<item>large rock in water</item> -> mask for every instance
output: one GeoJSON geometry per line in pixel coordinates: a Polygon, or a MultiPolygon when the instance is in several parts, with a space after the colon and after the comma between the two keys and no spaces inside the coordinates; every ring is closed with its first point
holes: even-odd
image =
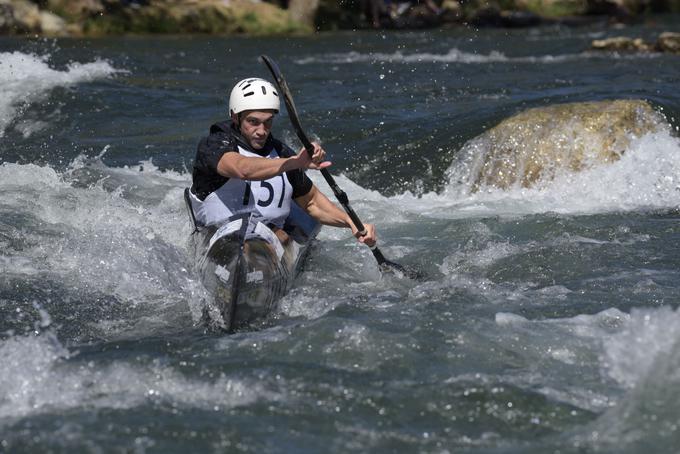
{"type": "Polygon", "coordinates": [[[609,101],[564,104],[531,109],[511,117],[465,144],[458,156],[462,162],[457,162],[451,167],[452,179],[470,182],[470,191],[475,192],[486,186],[505,189],[513,187],[530,187],[539,181],[551,180],[557,173],[564,171],[578,171],[599,164],[616,162],[626,151],[634,138],[670,127],[664,117],[643,100],[617,100],[609,101]]]}

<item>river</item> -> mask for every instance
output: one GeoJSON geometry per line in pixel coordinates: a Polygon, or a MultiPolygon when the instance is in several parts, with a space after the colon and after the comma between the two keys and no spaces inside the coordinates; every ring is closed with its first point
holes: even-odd
{"type": "MultiPolygon", "coordinates": [[[[671,55],[623,55],[587,51],[592,39],[621,35],[654,39],[661,30],[679,31],[680,19],[659,19],[621,29],[598,26],[515,30],[458,29],[410,32],[336,32],[310,37],[264,38],[184,36],[83,39],[0,39],[0,452],[247,452],[268,453],[389,452],[468,453],[676,452],[680,437],[680,106],[680,57],[671,55]],[[355,242],[347,232],[325,227],[292,291],[281,301],[270,323],[258,330],[225,335],[206,332],[199,322],[205,294],[187,254],[188,220],[182,200],[198,140],[213,122],[225,118],[227,94],[235,82],[247,76],[268,77],[261,53],[275,58],[286,75],[305,129],[321,141],[333,162],[331,169],[363,221],[377,224],[382,251],[389,259],[422,270],[426,277],[418,281],[381,275],[369,250],[355,242]],[[462,145],[509,116],[532,107],[607,99],[646,99],[665,115],[671,129],[633,139],[621,160],[531,188],[469,190],[450,177],[462,145]]],[[[285,114],[275,122],[274,134],[298,146],[285,114]]],[[[310,173],[315,182],[330,194],[319,174],[310,173]]]]}

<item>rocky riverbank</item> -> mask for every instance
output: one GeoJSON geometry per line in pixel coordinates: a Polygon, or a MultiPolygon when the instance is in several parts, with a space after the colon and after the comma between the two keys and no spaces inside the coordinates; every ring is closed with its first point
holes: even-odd
{"type": "Polygon", "coordinates": [[[284,9],[270,3],[247,0],[45,0],[38,1],[17,0],[0,0],[0,34],[39,34],[57,36],[92,36],[133,33],[190,33],[271,35],[278,34],[311,33],[314,25],[309,23],[304,12],[296,13],[295,0],[291,0],[289,8],[284,9]]]}
{"type": "Polygon", "coordinates": [[[352,0],[341,2],[330,0],[31,0],[0,0],[0,34],[36,34],[52,36],[91,36],[132,33],[192,33],[268,35],[277,34],[305,34],[320,30],[369,28],[422,28],[464,24],[501,27],[524,27],[555,23],[574,25],[599,20],[618,22],[631,21],[648,13],[680,12],[680,0],[439,0],[394,2],[387,3],[383,0],[352,0]]]}

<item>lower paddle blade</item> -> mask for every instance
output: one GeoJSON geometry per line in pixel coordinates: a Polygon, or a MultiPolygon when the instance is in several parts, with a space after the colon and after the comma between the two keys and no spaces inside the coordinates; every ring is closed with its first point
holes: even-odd
{"type": "Polygon", "coordinates": [[[405,277],[414,280],[425,280],[425,275],[418,270],[412,268],[406,267],[396,263],[392,262],[386,260],[386,261],[380,264],[380,270],[384,273],[392,274],[400,278],[404,278],[405,277]]]}
{"type": "Polygon", "coordinates": [[[386,259],[376,244],[370,249],[376,259],[380,268],[383,273],[389,273],[401,278],[405,277],[416,280],[422,280],[425,276],[420,272],[414,269],[408,268],[394,262],[392,262],[386,259]]]}

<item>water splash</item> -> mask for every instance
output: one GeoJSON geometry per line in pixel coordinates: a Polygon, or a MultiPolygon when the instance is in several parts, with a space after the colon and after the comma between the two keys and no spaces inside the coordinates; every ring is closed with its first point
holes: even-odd
{"type": "MultiPolygon", "coordinates": [[[[66,87],[85,82],[106,78],[121,71],[115,68],[108,62],[99,60],[89,63],[70,63],[65,70],[57,70],[49,65],[49,55],[41,56],[14,51],[16,52],[0,52],[0,137],[4,136],[6,129],[21,116],[26,107],[34,103],[43,101],[51,90],[57,87],[66,87]]],[[[34,129],[42,127],[38,124],[20,126],[24,134],[30,134],[34,129]]]]}
{"type": "Polygon", "coordinates": [[[146,362],[132,360],[128,361],[119,360],[106,364],[78,361],[78,355],[70,353],[53,335],[14,337],[0,343],[0,359],[4,367],[0,370],[0,426],[28,416],[64,411],[85,406],[93,408],[126,409],[146,404],[161,404],[168,403],[176,407],[201,408],[207,410],[221,411],[260,400],[274,401],[283,397],[279,392],[255,381],[235,379],[220,373],[214,380],[197,379],[186,376],[176,368],[158,361],[146,362]]]}
{"type": "Polygon", "coordinates": [[[1,206],[0,238],[7,243],[0,260],[3,275],[12,282],[20,282],[25,290],[6,290],[20,301],[30,295],[46,308],[46,297],[63,301],[51,318],[61,321],[73,309],[94,313],[91,318],[83,315],[76,324],[82,328],[95,324],[99,330],[110,335],[125,327],[163,325],[186,313],[187,302],[195,321],[200,317],[200,301],[205,292],[193,274],[185,250],[186,240],[190,231],[181,195],[189,175],[158,171],[149,163],[146,170],[132,169],[111,169],[96,161],[90,165],[74,163],[67,174],[59,174],[53,168],[34,165],[0,164],[0,189],[4,195],[1,206]],[[116,306],[138,310],[127,315],[116,306]],[[118,328],[114,320],[121,317],[125,323],[118,328]],[[53,288],[44,294],[39,290],[45,285],[53,288]]]}
{"type": "MultiPolygon", "coordinates": [[[[680,349],[679,311],[668,307],[633,309],[630,314],[621,314],[615,329],[597,334],[603,351],[600,357],[603,380],[617,382],[626,392],[616,397],[611,393],[612,399],[608,409],[592,423],[569,434],[569,443],[576,448],[584,449],[609,450],[613,447],[618,452],[640,452],[642,448],[650,449],[655,452],[675,452],[680,426],[677,421],[678,395],[680,388],[680,349]]],[[[587,324],[600,315],[579,317],[587,324]]]]}
{"type": "Polygon", "coordinates": [[[604,366],[606,373],[627,388],[633,388],[642,382],[656,376],[664,380],[675,381],[675,377],[680,370],[680,365],[672,358],[680,355],[680,311],[665,307],[655,309],[633,309],[623,330],[604,341],[604,366]],[[675,370],[669,375],[661,372],[669,367],[675,370]]]}

